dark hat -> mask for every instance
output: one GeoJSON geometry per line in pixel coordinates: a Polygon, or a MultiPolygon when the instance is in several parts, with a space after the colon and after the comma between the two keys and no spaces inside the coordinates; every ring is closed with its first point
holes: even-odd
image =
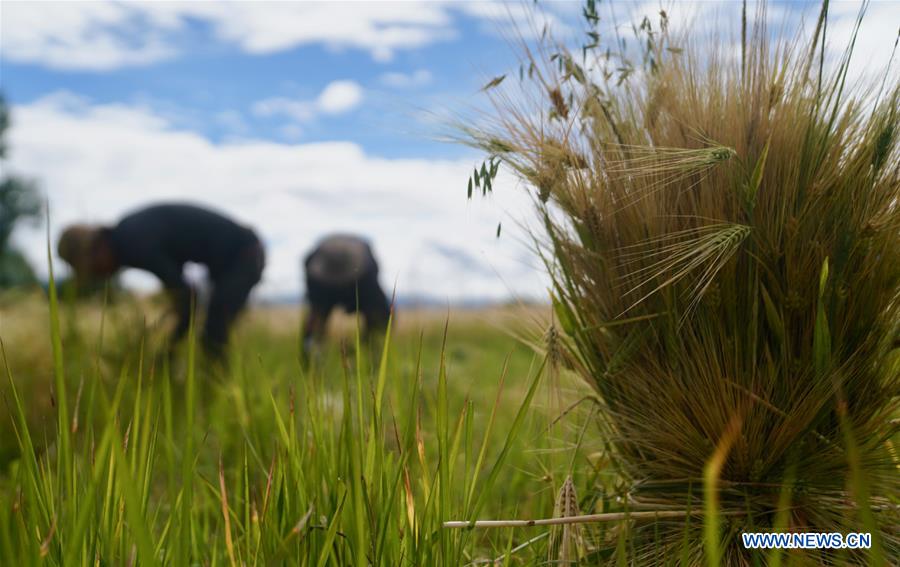
{"type": "Polygon", "coordinates": [[[348,235],[335,235],[322,240],[310,258],[307,267],[308,274],[319,281],[334,285],[350,284],[358,279],[370,266],[371,260],[371,251],[367,242],[360,238],[348,235]]]}

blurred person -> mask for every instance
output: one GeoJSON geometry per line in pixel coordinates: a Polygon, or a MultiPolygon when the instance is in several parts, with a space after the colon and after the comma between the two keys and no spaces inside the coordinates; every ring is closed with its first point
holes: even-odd
{"type": "Polygon", "coordinates": [[[356,235],[336,234],[324,237],[305,258],[304,263],[307,294],[309,309],[303,328],[303,354],[307,357],[324,336],[328,318],[335,307],[340,307],[349,313],[359,312],[363,316],[366,336],[376,331],[384,331],[391,315],[391,304],[378,282],[379,269],[369,243],[356,235]]]}
{"type": "Polygon", "coordinates": [[[185,278],[183,272],[186,262],[194,262],[206,266],[212,289],[202,336],[203,346],[212,357],[221,358],[226,347],[230,328],[245,305],[251,290],[260,281],[265,263],[264,249],[255,232],[218,213],[190,204],[163,203],[143,208],[126,216],[114,227],[83,225],[71,225],[62,234],[58,243],[58,253],[73,269],[78,280],[87,282],[111,277],[121,268],[137,268],[151,273],[159,279],[171,298],[178,320],[171,337],[172,348],[188,331],[196,295],[194,288],[185,278]]]}

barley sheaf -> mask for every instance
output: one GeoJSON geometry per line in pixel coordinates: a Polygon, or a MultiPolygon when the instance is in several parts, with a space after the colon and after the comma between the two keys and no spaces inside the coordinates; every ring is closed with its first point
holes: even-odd
{"type": "Polygon", "coordinates": [[[463,127],[467,140],[517,174],[533,192],[534,207],[543,222],[533,235],[552,279],[555,317],[563,332],[565,366],[594,391],[605,457],[622,475],[615,496],[605,493],[588,501],[607,503],[605,509],[585,512],[682,510],[684,521],[630,519],[609,529],[596,529],[588,547],[571,547],[581,558],[626,557],[634,564],[749,564],[779,560],[741,547],[739,533],[760,531],[873,532],[872,552],[795,551],[793,558],[809,564],[862,564],[900,555],[897,458],[897,400],[900,395],[900,181],[897,136],[898,74],[883,68],[870,82],[853,82],[847,75],[856,35],[836,62],[827,57],[829,2],[824,3],[811,33],[769,29],[765,1],[750,15],[744,5],[739,53],[702,37],[698,29],[670,34],[666,12],[638,27],[640,51],[601,42],[595,5],[588,1],[585,14],[591,42],[572,53],[547,38],[540,48],[524,52],[527,75],[487,90],[497,112],[474,127],[463,127]]]}

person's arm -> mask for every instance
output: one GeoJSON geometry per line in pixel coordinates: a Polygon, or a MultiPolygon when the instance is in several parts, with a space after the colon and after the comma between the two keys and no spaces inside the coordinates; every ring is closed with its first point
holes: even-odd
{"type": "Polygon", "coordinates": [[[365,334],[369,335],[386,330],[391,314],[391,303],[385,294],[379,283],[377,265],[373,268],[359,281],[358,286],[359,308],[365,319],[365,334]]]}
{"type": "Polygon", "coordinates": [[[172,306],[178,319],[171,336],[172,345],[180,340],[189,330],[193,307],[196,300],[195,290],[185,279],[183,273],[183,265],[162,253],[155,253],[146,264],[146,269],[159,278],[172,302],[172,306]]]}
{"type": "Polygon", "coordinates": [[[304,346],[310,346],[314,340],[320,340],[324,334],[326,324],[328,316],[328,310],[320,306],[310,304],[303,330],[304,346]]]}
{"type": "Polygon", "coordinates": [[[330,309],[311,302],[308,309],[303,325],[302,332],[302,338],[300,346],[300,358],[304,366],[309,364],[313,359],[318,357],[318,353],[321,346],[321,340],[324,335],[328,318],[330,313],[330,309]]]}

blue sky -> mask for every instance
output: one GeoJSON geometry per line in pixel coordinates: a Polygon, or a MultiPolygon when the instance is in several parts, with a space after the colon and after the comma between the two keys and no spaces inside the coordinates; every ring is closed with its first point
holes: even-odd
{"type": "MultiPolygon", "coordinates": [[[[473,97],[485,78],[505,71],[516,58],[500,26],[492,26],[484,19],[451,8],[446,11],[453,24],[435,29],[435,38],[414,49],[396,49],[384,60],[365,48],[316,41],[307,43],[298,35],[295,45],[259,54],[219,37],[210,22],[186,15],[177,29],[165,32],[163,40],[174,53],[146,63],[113,65],[88,61],[64,64],[14,54],[3,59],[4,86],[12,103],[27,103],[56,90],[76,93],[96,104],[125,102],[145,106],[171,119],[176,127],[189,129],[220,143],[234,137],[253,137],[288,142],[337,140],[356,140],[364,149],[388,157],[463,155],[463,148],[432,141],[429,130],[418,124],[428,113],[473,97]],[[300,132],[285,128],[280,116],[260,116],[253,112],[254,104],[267,98],[313,100],[330,82],[352,81],[365,91],[365,103],[322,120],[310,120],[300,132]]],[[[120,25],[108,28],[126,44],[136,45],[123,28],[149,29],[152,25],[137,14],[120,25]]],[[[28,9],[53,13],[52,3],[28,9]]],[[[266,10],[265,5],[252,8],[247,9],[266,10]]],[[[14,14],[7,25],[14,27],[14,14]]]]}
{"type": "MultiPolygon", "coordinates": [[[[516,70],[518,54],[509,39],[547,24],[558,38],[572,40],[580,28],[580,2],[544,2],[536,11],[530,2],[298,2],[286,3],[112,2],[42,3],[5,0],[0,7],[0,86],[13,106],[10,170],[37,179],[50,204],[52,233],[76,219],[108,223],[148,201],[185,200],[208,204],[260,230],[270,253],[259,297],[300,295],[299,259],[322,235],[335,230],[360,232],[370,237],[382,262],[382,281],[402,293],[449,300],[543,296],[547,283],[520,223],[530,223],[528,194],[508,176],[502,176],[492,199],[467,202],[464,185],[479,153],[437,139],[452,117],[487,108],[480,87],[493,76],[516,70]],[[503,222],[503,236],[495,238],[497,222],[503,222]]],[[[666,6],[675,24],[733,21],[738,2],[601,2],[601,13],[608,21],[614,11],[621,28],[666,6]]],[[[857,67],[887,60],[900,18],[897,2],[873,2],[857,67]]],[[[44,233],[40,226],[20,228],[15,238],[37,266],[43,266],[44,233]]],[[[846,35],[859,3],[837,2],[832,27],[835,37],[846,35]]],[[[815,4],[775,3],[770,10],[775,18],[802,18],[815,11],[815,4]]],[[[153,287],[153,280],[130,272],[125,281],[143,289],[153,287]]]]}

